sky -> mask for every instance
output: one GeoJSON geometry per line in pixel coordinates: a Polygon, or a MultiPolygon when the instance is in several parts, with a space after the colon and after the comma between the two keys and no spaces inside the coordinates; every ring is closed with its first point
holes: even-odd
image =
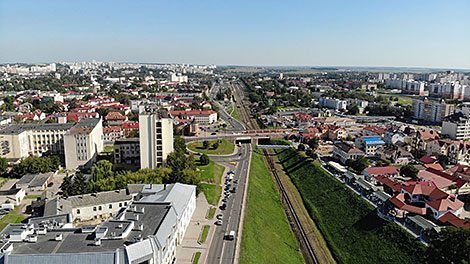
{"type": "Polygon", "coordinates": [[[417,67],[470,69],[470,1],[398,0],[303,1],[251,0],[147,0],[83,0],[77,1],[27,0],[0,0],[0,63],[40,63],[66,61],[96,61],[238,65],[275,66],[322,66],[417,67]]]}

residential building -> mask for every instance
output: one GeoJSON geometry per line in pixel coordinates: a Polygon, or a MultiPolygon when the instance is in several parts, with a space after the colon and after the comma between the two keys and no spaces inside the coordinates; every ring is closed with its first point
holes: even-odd
{"type": "Polygon", "coordinates": [[[179,117],[177,118],[184,119],[194,119],[197,123],[202,124],[212,124],[216,122],[217,122],[217,112],[216,112],[212,110],[191,110],[187,111],[170,111],[170,115],[174,118],[179,117]]]}
{"type": "Polygon", "coordinates": [[[134,171],[140,169],[141,166],[140,161],[140,139],[136,137],[137,138],[127,138],[119,139],[114,142],[114,167],[117,169],[122,169],[134,171]]]}
{"type": "Polygon", "coordinates": [[[444,118],[454,113],[454,104],[446,104],[444,100],[442,100],[439,102],[435,101],[431,101],[426,98],[423,100],[413,100],[412,107],[413,118],[417,120],[423,120],[428,122],[437,123],[441,123],[444,118]]]}
{"type": "Polygon", "coordinates": [[[80,166],[91,167],[96,160],[97,155],[104,150],[102,120],[95,118],[88,119],[82,119],[67,132],[64,136],[65,164],[67,169],[75,169],[80,166]]]}
{"type": "Polygon", "coordinates": [[[441,133],[445,135],[448,135],[451,139],[456,140],[463,140],[470,139],[470,120],[469,116],[461,112],[458,112],[448,117],[442,122],[442,126],[441,133]]]}
{"type": "Polygon", "coordinates": [[[26,190],[28,192],[41,191],[45,190],[52,181],[55,175],[52,171],[47,173],[31,174],[27,174],[21,177],[19,181],[15,183],[15,187],[17,188],[26,190]]]}
{"type": "Polygon", "coordinates": [[[47,123],[45,124],[13,124],[5,128],[0,130],[0,156],[5,158],[12,162],[25,158],[31,155],[40,156],[44,154],[64,155],[64,136],[75,124],[70,123],[62,124],[47,123]]]}
{"type": "Polygon", "coordinates": [[[321,97],[319,101],[319,104],[324,107],[336,110],[346,110],[347,108],[348,103],[347,100],[342,100],[331,98],[325,97],[321,97]]]}
{"type": "Polygon", "coordinates": [[[160,109],[152,108],[152,106],[147,106],[139,115],[139,120],[140,156],[141,168],[149,168],[153,169],[163,165],[169,153],[173,152],[173,122],[166,109],[160,109]]]}
{"type": "Polygon", "coordinates": [[[384,145],[385,143],[380,137],[374,136],[363,136],[361,137],[357,137],[355,143],[356,147],[360,149],[364,152],[366,156],[371,157],[376,155],[377,148],[378,148],[384,145]]]}
{"type": "Polygon", "coordinates": [[[112,126],[110,127],[104,127],[103,130],[104,141],[107,142],[113,142],[123,136],[123,132],[120,126],[112,126]]]}
{"type": "Polygon", "coordinates": [[[348,159],[356,159],[362,156],[364,156],[364,152],[357,148],[347,143],[343,142],[339,142],[334,144],[333,154],[333,158],[337,159],[343,164],[345,164],[348,159]]]}
{"type": "Polygon", "coordinates": [[[375,177],[380,176],[384,176],[388,177],[393,178],[397,177],[399,174],[397,167],[389,166],[385,167],[371,167],[364,169],[363,174],[366,180],[370,180],[369,181],[375,177]]]}

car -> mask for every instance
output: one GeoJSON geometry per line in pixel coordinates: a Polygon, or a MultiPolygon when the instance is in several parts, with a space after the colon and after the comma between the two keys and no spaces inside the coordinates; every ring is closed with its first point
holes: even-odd
{"type": "Polygon", "coordinates": [[[216,132],[212,132],[211,135],[216,135],[217,133],[216,132]]]}
{"type": "Polygon", "coordinates": [[[233,182],[234,184],[238,184],[238,180],[234,180],[233,182]]]}
{"type": "Polygon", "coordinates": [[[216,221],[216,225],[222,225],[223,221],[220,219],[216,221]]]}
{"type": "Polygon", "coordinates": [[[224,203],[228,201],[228,197],[223,198],[222,200],[224,203]]]}
{"type": "Polygon", "coordinates": [[[223,214],[219,214],[215,217],[220,220],[221,218],[222,220],[224,215],[223,214]]]}
{"type": "Polygon", "coordinates": [[[234,172],[235,171],[231,170],[227,173],[230,174],[234,174],[234,172]]]}
{"type": "Polygon", "coordinates": [[[227,206],[226,203],[224,203],[219,207],[221,210],[225,210],[227,206]]]}
{"type": "Polygon", "coordinates": [[[238,188],[234,187],[233,188],[231,191],[232,193],[236,193],[236,189],[238,188]]]}

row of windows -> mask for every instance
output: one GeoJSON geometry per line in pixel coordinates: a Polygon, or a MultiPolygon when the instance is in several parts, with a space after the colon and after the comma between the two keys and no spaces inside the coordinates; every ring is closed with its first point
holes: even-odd
{"type": "MultiPolygon", "coordinates": [[[[93,207],[93,211],[100,211],[102,210],[102,206],[97,206],[99,207],[94,206],[96,207],[93,207]]],[[[122,207],[123,205],[124,204],[124,206],[127,206],[127,202],[125,202],[123,203],[119,203],[119,207],[122,207]]],[[[109,209],[112,209],[113,207],[113,205],[111,204],[108,205],[109,209]]],[[[80,209],[78,209],[76,210],[77,214],[80,214],[80,209]]]]}

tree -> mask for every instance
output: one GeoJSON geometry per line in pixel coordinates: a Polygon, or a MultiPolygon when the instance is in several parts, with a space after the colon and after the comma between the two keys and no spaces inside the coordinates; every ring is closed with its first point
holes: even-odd
{"type": "Polygon", "coordinates": [[[439,155],[438,158],[438,163],[445,169],[447,168],[448,160],[448,156],[444,155],[439,155]]]}
{"type": "Polygon", "coordinates": [[[91,172],[91,181],[94,182],[98,181],[102,179],[107,179],[113,176],[114,176],[114,174],[112,168],[112,163],[107,160],[100,160],[92,167],[91,172]]]}
{"type": "Polygon", "coordinates": [[[417,176],[419,171],[417,168],[410,164],[406,164],[400,168],[400,173],[402,176],[409,177],[415,180],[417,179],[417,176]]]}
{"type": "Polygon", "coordinates": [[[209,155],[203,154],[202,155],[199,160],[201,165],[208,165],[210,161],[209,157],[207,156],[209,155]]]}
{"type": "Polygon", "coordinates": [[[73,183],[71,177],[67,174],[64,178],[62,183],[60,187],[61,191],[62,189],[63,196],[67,197],[71,195],[73,191],[72,189],[73,187],[73,183]]]}
{"type": "Polygon", "coordinates": [[[299,144],[298,147],[298,151],[305,151],[305,147],[304,144],[299,144]]]}
{"type": "Polygon", "coordinates": [[[317,137],[313,137],[315,138],[310,139],[307,144],[312,150],[316,150],[318,148],[319,144],[319,139],[317,137]]]}
{"type": "Polygon", "coordinates": [[[362,156],[354,160],[353,159],[349,159],[346,161],[346,165],[358,173],[362,173],[364,169],[368,167],[368,162],[366,158],[362,156]]]}
{"type": "Polygon", "coordinates": [[[470,229],[464,228],[447,227],[436,234],[432,237],[429,244],[428,253],[428,263],[432,264],[463,263],[470,263],[470,252],[469,248],[470,242],[470,229]]]}
{"type": "Polygon", "coordinates": [[[203,142],[203,147],[204,149],[208,149],[210,145],[210,143],[206,140],[204,141],[203,142]]]}
{"type": "Polygon", "coordinates": [[[80,172],[76,174],[73,180],[72,188],[70,195],[77,195],[89,193],[90,189],[90,186],[88,180],[83,173],[80,172]]]}
{"type": "Polygon", "coordinates": [[[5,174],[8,167],[8,162],[6,158],[0,157],[0,175],[4,175],[5,174]]]}
{"type": "Polygon", "coordinates": [[[174,140],[174,150],[178,152],[186,152],[186,145],[184,139],[184,138],[179,135],[175,135],[174,140]]]}

